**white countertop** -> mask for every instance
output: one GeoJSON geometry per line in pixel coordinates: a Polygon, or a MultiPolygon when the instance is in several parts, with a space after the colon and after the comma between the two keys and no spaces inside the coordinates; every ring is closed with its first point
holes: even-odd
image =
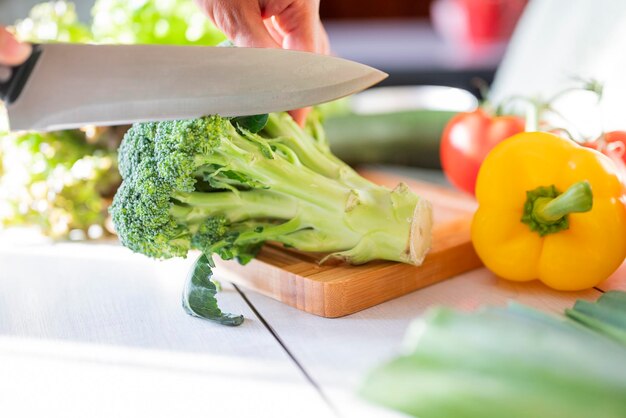
{"type": "MultiPolygon", "coordinates": [[[[219,297],[224,310],[246,315],[243,326],[231,328],[186,316],[180,305],[181,289],[191,260],[154,261],[112,244],[4,244],[0,247],[0,370],[1,416],[124,417],[163,417],[201,415],[227,417],[341,417],[395,416],[359,401],[354,393],[367,370],[396,352],[408,323],[435,303],[470,310],[483,303],[503,304],[512,299],[558,313],[578,298],[593,299],[600,295],[600,290],[559,294],[537,283],[523,285],[501,281],[482,268],[342,319],[327,319],[307,314],[260,295],[227,284],[219,297]]],[[[626,289],[626,268],[622,268],[606,285],[626,289]]]]}

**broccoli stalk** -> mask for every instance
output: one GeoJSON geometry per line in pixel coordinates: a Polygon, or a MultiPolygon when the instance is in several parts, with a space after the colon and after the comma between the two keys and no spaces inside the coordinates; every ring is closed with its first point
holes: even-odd
{"type": "Polygon", "coordinates": [[[157,258],[184,257],[191,248],[228,259],[236,258],[247,262],[264,242],[273,241],[304,251],[327,253],[352,264],[361,264],[377,258],[419,265],[430,245],[431,206],[402,184],[392,190],[371,183],[331,154],[319,127],[314,125],[309,134],[285,114],[271,114],[265,127],[258,134],[248,131],[224,118],[213,116],[192,120],[137,124],[127,134],[120,149],[120,167],[124,181],[114,200],[111,210],[116,229],[124,245],[135,251],[157,258]]]}

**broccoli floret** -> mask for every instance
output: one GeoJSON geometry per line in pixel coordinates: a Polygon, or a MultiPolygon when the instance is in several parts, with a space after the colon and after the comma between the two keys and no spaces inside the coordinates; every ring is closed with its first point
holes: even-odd
{"type": "Polygon", "coordinates": [[[157,123],[144,123],[142,124],[137,124],[130,129],[126,134],[123,141],[120,145],[118,159],[118,165],[120,173],[124,178],[130,176],[134,169],[142,162],[154,157],[154,138],[156,133],[157,123]]]}
{"type": "Polygon", "coordinates": [[[431,209],[429,204],[402,185],[393,190],[369,182],[331,154],[318,123],[303,129],[285,113],[269,114],[266,126],[257,133],[250,132],[241,125],[226,118],[211,116],[188,120],[133,125],[120,147],[119,163],[123,181],[111,208],[114,224],[123,244],[133,250],[157,258],[184,257],[190,249],[197,249],[207,254],[217,254],[226,259],[237,258],[241,263],[250,260],[265,241],[278,242],[300,250],[326,253],[355,265],[379,258],[419,265],[430,245],[431,209]]]}
{"type": "Polygon", "coordinates": [[[123,244],[137,252],[156,258],[185,257],[190,248],[190,235],[183,225],[179,225],[170,213],[172,186],[159,177],[156,167],[156,162],[152,157],[139,163],[131,175],[132,181],[124,180],[115,196],[111,211],[116,231],[123,244]]]}

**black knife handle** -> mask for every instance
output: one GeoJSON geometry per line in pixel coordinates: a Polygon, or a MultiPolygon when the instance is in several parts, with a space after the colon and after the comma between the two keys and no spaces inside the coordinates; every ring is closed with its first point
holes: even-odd
{"type": "Polygon", "coordinates": [[[41,45],[33,44],[32,47],[32,53],[25,63],[18,66],[10,67],[0,65],[0,99],[7,104],[13,103],[19,96],[38,60],[42,52],[41,45]]]}

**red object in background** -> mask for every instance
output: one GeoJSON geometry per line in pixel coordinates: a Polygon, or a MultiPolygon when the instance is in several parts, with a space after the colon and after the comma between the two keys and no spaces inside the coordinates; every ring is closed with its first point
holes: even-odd
{"type": "Polygon", "coordinates": [[[435,27],[446,37],[458,43],[468,46],[478,46],[499,43],[507,41],[513,32],[516,24],[521,16],[528,0],[438,0],[433,4],[431,15],[435,27]]]}
{"type": "Polygon", "coordinates": [[[501,41],[510,38],[526,4],[526,0],[460,0],[467,14],[468,24],[468,40],[473,43],[480,44],[501,41]]]}
{"type": "Polygon", "coordinates": [[[612,157],[616,157],[622,160],[623,163],[626,163],[626,131],[613,131],[604,134],[596,140],[584,143],[583,145],[597,150],[612,157]]]}
{"type": "Polygon", "coordinates": [[[583,143],[583,145],[601,152],[611,158],[618,168],[622,182],[626,185],[626,131],[611,131],[604,134],[595,140],[583,143]]]}
{"type": "Polygon", "coordinates": [[[524,131],[525,123],[523,118],[516,116],[493,116],[483,109],[479,108],[473,112],[461,113],[451,119],[444,130],[440,146],[440,155],[442,167],[449,181],[457,188],[474,196],[477,175],[482,162],[491,149],[500,142],[511,136],[524,131]]]}

